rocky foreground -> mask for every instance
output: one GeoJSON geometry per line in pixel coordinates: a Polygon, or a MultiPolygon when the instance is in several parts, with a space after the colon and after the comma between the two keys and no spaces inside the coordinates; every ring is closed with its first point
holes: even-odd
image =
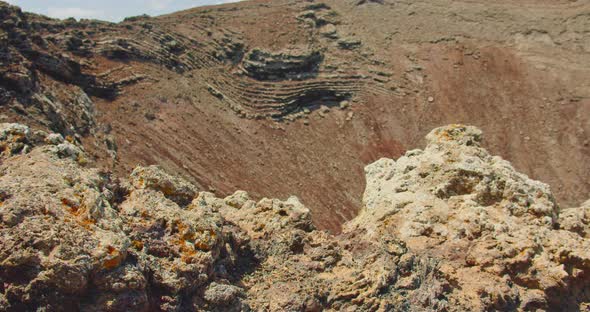
{"type": "Polygon", "coordinates": [[[0,124],[0,311],[44,310],[125,311],[411,311],[560,310],[585,311],[590,308],[590,203],[575,209],[560,210],[547,186],[515,171],[508,162],[490,155],[480,147],[481,131],[472,127],[454,125],[433,130],[428,136],[426,149],[409,151],[398,160],[382,159],[368,166],[364,207],[359,216],[345,225],[343,233],[336,237],[313,228],[309,211],[294,196],[285,201],[275,199],[251,200],[243,190],[221,199],[155,167],[137,167],[127,181],[118,181],[99,169],[87,168],[84,151],[61,136],[32,130],[21,124],[0,124]]]}

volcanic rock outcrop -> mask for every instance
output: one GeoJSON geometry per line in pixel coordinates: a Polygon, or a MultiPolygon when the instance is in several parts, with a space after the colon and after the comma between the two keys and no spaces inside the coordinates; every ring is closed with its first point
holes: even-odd
{"type": "Polygon", "coordinates": [[[343,233],[336,236],[314,229],[309,211],[297,198],[252,200],[243,190],[221,199],[155,167],[137,167],[126,181],[87,166],[83,149],[57,134],[49,134],[17,124],[0,124],[2,156],[0,187],[0,311],[46,310],[125,311],[288,311],[401,311],[578,310],[589,308],[590,241],[588,207],[560,212],[547,185],[515,172],[510,164],[480,148],[481,133],[477,128],[454,125],[433,130],[428,136],[425,150],[412,150],[396,161],[385,158],[367,167],[367,186],[362,213],[346,225],[343,233]]]}
{"type": "Polygon", "coordinates": [[[390,235],[399,238],[411,250],[418,251],[440,260],[440,264],[448,278],[461,287],[460,295],[474,301],[477,310],[550,309],[578,310],[580,300],[588,302],[590,286],[589,278],[590,242],[584,237],[589,222],[583,208],[575,212],[571,210],[562,215],[547,185],[516,172],[509,163],[499,157],[490,155],[480,147],[481,131],[472,127],[454,125],[433,130],[426,138],[428,146],[423,150],[413,150],[397,160],[383,159],[367,166],[367,188],[363,199],[364,207],[359,216],[348,224],[346,232],[364,232],[368,240],[390,235]]]}

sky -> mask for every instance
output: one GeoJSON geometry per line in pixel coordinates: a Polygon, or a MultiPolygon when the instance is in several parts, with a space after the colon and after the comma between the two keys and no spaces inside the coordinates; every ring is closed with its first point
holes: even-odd
{"type": "Polygon", "coordinates": [[[125,17],[146,14],[153,16],[165,14],[198,6],[219,4],[240,1],[238,0],[100,0],[96,1],[82,0],[0,0],[19,6],[25,11],[46,15],[51,17],[63,19],[71,17],[79,19],[84,18],[105,20],[115,22],[122,21],[125,17]]]}

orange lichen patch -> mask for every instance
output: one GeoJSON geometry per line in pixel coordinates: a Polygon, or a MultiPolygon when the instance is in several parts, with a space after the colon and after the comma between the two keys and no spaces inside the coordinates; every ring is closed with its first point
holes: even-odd
{"type": "Polygon", "coordinates": [[[107,258],[108,259],[103,262],[103,266],[104,268],[109,270],[117,267],[121,264],[122,260],[122,256],[120,252],[115,248],[111,246],[107,246],[107,254],[108,254],[107,258]]]}
{"type": "Polygon", "coordinates": [[[181,258],[182,261],[187,264],[191,264],[192,263],[194,258],[192,257],[187,257],[183,255],[181,258]]]}
{"type": "Polygon", "coordinates": [[[70,212],[72,214],[76,216],[77,216],[83,211],[78,203],[66,198],[62,198],[61,201],[62,205],[66,207],[70,212]]]}
{"type": "Polygon", "coordinates": [[[118,252],[119,251],[115,250],[117,249],[111,246],[107,246],[107,251],[109,255],[112,255],[118,252]]]}
{"type": "Polygon", "coordinates": [[[70,143],[74,143],[75,141],[73,137],[69,135],[68,134],[65,138],[65,140],[69,142],[70,143]]]}
{"type": "Polygon", "coordinates": [[[91,219],[86,218],[81,221],[77,222],[87,230],[91,230],[92,228],[96,223],[96,221],[91,219]]]}
{"type": "MultiPolygon", "coordinates": [[[[199,241],[195,241],[195,248],[200,250],[203,251],[210,251],[212,248],[211,244],[214,244],[217,235],[214,230],[209,229],[211,230],[208,230],[208,234],[207,242],[199,241]]],[[[203,230],[205,231],[200,231],[203,235],[207,230],[203,230]]]]}
{"type": "Polygon", "coordinates": [[[453,136],[449,131],[445,129],[445,130],[438,133],[438,137],[440,141],[441,140],[449,141],[453,140],[453,136]]]}
{"type": "Polygon", "coordinates": [[[14,143],[19,142],[23,142],[25,140],[26,136],[24,134],[20,133],[17,133],[12,135],[12,142],[14,143]]]}
{"type": "Polygon", "coordinates": [[[160,186],[159,189],[165,196],[172,196],[176,195],[176,193],[175,189],[168,185],[164,186],[160,186]]]}
{"type": "Polygon", "coordinates": [[[253,228],[253,231],[258,232],[264,230],[265,226],[265,224],[261,223],[256,224],[253,228]]]}
{"type": "Polygon", "coordinates": [[[196,234],[192,232],[185,232],[182,236],[183,239],[187,241],[191,241],[191,242],[195,240],[196,238],[196,234]]]}
{"type": "Polygon", "coordinates": [[[72,206],[72,202],[70,200],[66,198],[62,198],[61,201],[62,205],[70,207],[72,206]]]}
{"type": "Polygon", "coordinates": [[[5,192],[1,191],[0,192],[0,207],[3,206],[4,203],[6,199],[10,198],[11,196],[5,192]]]}
{"type": "Polygon", "coordinates": [[[145,181],[141,176],[137,181],[138,186],[140,187],[144,187],[145,185],[145,181]]]}
{"type": "Polygon", "coordinates": [[[194,243],[195,249],[197,249],[201,251],[205,251],[206,252],[211,250],[211,246],[208,246],[210,245],[204,242],[200,242],[198,241],[194,243]]]}
{"type": "MultiPolygon", "coordinates": [[[[185,263],[191,263],[199,251],[204,252],[208,252],[212,250],[211,242],[216,238],[216,233],[212,230],[208,230],[211,237],[207,238],[203,240],[195,240],[196,234],[193,233],[184,235],[176,241],[178,242],[181,253],[182,253],[181,258],[185,263]],[[184,239],[185,236],[190,236],[191,240],[184,239]]],[[[202,235],[206,231],[200,231],[202,235]]]]}
{"type": "Polygon", "coordinates": [[[443,131],[438,134],[438,136],[439,140],[443,140],[450,141],[452,138],[448,132],[449,131],[443,131]]]}
{"type": "Polygon", "coordinates": [[[77,158],[77,162],[81,165],[85,165],[89,162],[88,161],[84,156],[83,154],[79,154],[77,158]]]}
{"type": "Polygon", "coordinates": [[[143,249],[144,245],[144,243],[140,241],[136,240],[133,240],[132,243],[133,248],[134,248],[139,251],[143,249]]]}
{"type": "Polygon", "coordinates": [[[449,141],[454,140],[454,139],[456,135],[455,130],[461,130],[465,128],[465,126],[460,124],[452,124],[442,131],[440,131],[437,135],[440,141],[441,140],[449,141]]]}
{"type": "Polygon", "coordinates": [[[187,245],[183,243],[180,248],[182,253],[187,255],[192,256],[196,255],[197,252],[195,248],[188,246],[187,245]]]}
{"type": "MultiPolygon", "coordinates": [[[[76,217],[80,216],[85,211],[84,207],[77,202],[73,200],[66,198],[62,198],[61,201],[62,205],[67,209],[70,214],[76,217]]],[[[92,226],[96,224],[96,220],[91,219],[87,218],[83,218],[82,220],[76,220],[76,222],[87,230],[91,230],[92,226]]],[[[80,195],[76,194],[75,196],[79,199],[81,199],[80,195]]],[[[69,219],[66,219],[66,223],[70,221],[69,219]]]]}
{"type": "Polygon", "coordinates": [[[193,242],[196,238],[196,233],[193,231],[191,226],[185,224],[180,221],[174,221],[172,225],[173,229],[173,231],[177,231],[180,235],[182,240],[193,242]]]}
{"type": "Polygon", "coordinates": [[[189,228],[188,227],[188,226],[184,224],[180,221],[179,220],[175,220],[171,223],[173,231],[183,232],[184,231],[189,228]]]}
{"type": "Polygon", "coordinates": [[[195,232],[191,226],[177,220],[172,223],[172,227],[173,233],[178,233],[178,239],[173,242],[179,245],[179,249],[181,253],[181,258],[184,263],[192,263],[195,255],[197,255],[198,251],[202,251],[206,252],[211,250],[211,242],[215,240],[216,234],[214,230],[199,230],[195,232]],[[198,239],[202,236],[206,237],[203,239],[198,239]]]}
{"type": "Polygon", "coordinates": [[[109,270],[115,268],[119,266],[121,261],[120,260],[118,257],[116,258],[109,259],[105,261],[104,260],[103,266],[104,268],[109,270]]]}
{"type": "Polygon", "coordinates": [[[188,264],[192,263],[193,260],[197,253],[197,252],[194,247],[191,246],[187,244],[186,245],[186,241],[182,239],[179,240],[181,255],[181,260],[184,262],[188,264]]]}
{"type": "MultiPolygon", "coordinates": [[[[46,207],[42,207],[41,210],[42,214],[44,214],[46,216],[50,214],[50,212],[48,208],[46,207]]],[[[0,205],[1,207],[1,203],[0,205]]]]}
{"type": "Polygon", "coordinates": [[[83,224],[92,225],[96,224],[96,220],[91,219],[87,219],[87,218],[81,221],[83,224]]]}

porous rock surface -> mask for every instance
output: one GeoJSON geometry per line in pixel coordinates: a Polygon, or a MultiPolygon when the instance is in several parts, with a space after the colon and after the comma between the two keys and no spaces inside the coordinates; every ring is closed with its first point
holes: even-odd
{"type": "Polygon", "coordinates": [[[314,229],[308,209],[296,198],[251,200],[249,194],[240,190],[225,199],[196,189],[193,185],[154,166],[136,168],[129,179],[122,182],[96,169],[88,168],[81,148],[58,135],[35,131],[19,124],[0,124],[1,163],[0,170],[0,305],[2,311],[36,310],[143,311],[450,311],[586,309],[590,300],[588,277],[590,273],[590,250],[588,205],[560,212],[547,186],[514,171],[508,163],[478,147],[482,133],[475,128],[457,125],[436,129],[428,137],[428,147],[410,152],[396,161],[383,159],[367,167],[367,187],[362,214],[347,224],[343,233],[336,236],[314,229]]]}
{"type": "Polygon", "coordinates": [[[403,241],[409,249],[440,260],[440,268],[446,278],[457,286],[449,296],[472,302],[478,310],[557,309],[576,310],[580,301],[589,300],[590,242],[587,238],[588,224],[587,208],[569,209],[562,215],[547,185],[516,172],[508,162],[496,156],[490,156],[480,145],[482,132],[476,128],[457,125],[434,129],[427,137],[428,145],[424,150],[413,150],[397,160],[382,159],[366,167],[367,187],[363,198],[364,208],[358,217],[347,225],[347,232],[363,232],[366,240],[375,240],[385,235],[392,235],[403,241]]]}

